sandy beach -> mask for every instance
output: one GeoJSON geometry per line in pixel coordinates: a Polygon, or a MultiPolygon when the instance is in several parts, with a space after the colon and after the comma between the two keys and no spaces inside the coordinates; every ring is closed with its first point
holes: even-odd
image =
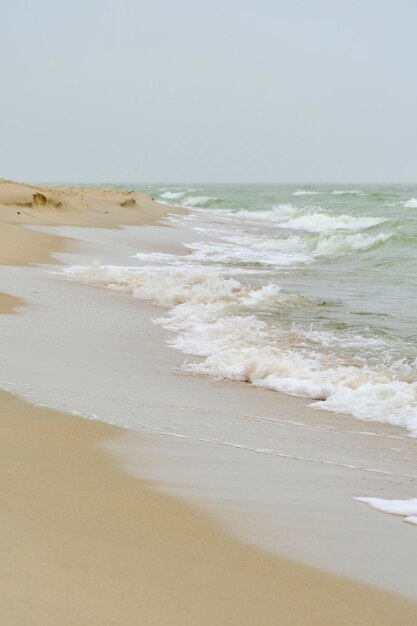
{"type": "MultiPolygon", "coordinates": [[[[3,444],[1,483],[1,584],[0,615],[2,623],[19,626],[29,624],[110,625],[141,624],[153,626],[169,625],[325,625],[369,626],[417,623],[417,605],[405,597],[304,565],[242,543],[195,506],[161,492],[152,481],[130,476],[105,448],[127,433],[121,428],[36,406],[3,391],[0,395],[0,425],[3,444]]],[[[26,226],[59,226],[116,229],[123,225],[142,226],[157,223],[170,209],[137,192],[118,190],[37,187],[0,180],[0,263],[10,280],[10,294],[3,286],[0,295],[0,316],[20,316],[30,334],[31,312],[24,299],[15,295],[13,268],[17,266],[29,271],[38,264],[60,264],[57,254],[85,248],[89,244],[70,236],[64,237],[34,230],[26,226]]],[[[42,354],[34,353],[31,368],[42,368],[42,354]]]]}
{"type": "Polygon", "coordinates": [[[26,265],[51,262],[50,252],[58,250],[65,250],[68,243],[61,237],[57,239],[50,235],[42,233],[33,234],[29,230],[18,227],[23,224],[56,226],[60,225],[83,226],[93,226],[103,228],[115,228],[120,225],[153,223],[168,212],[166,207],[153,201],[144,194],[120,190],[89,189],[66,187],[35,187],[0,179],[0,203],[1,209],[0,230],[1,261],[2,265],[26,265]]]}

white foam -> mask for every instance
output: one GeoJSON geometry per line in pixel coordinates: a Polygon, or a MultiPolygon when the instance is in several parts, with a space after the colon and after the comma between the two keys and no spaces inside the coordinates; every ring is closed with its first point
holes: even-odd
{"type": "Polygon", "coordinates": [[[292,196],[302,196],[313,195],[317,195],[321,192],[309,190],[304,190],[300,189],[293,192],[292,196]]]}
{"type": "Polygon", "coordinates": [[[349,413],[365,421],[377,421],[402,426],[417,435],[417,381],[388,369],[378,372],[335,353],[330,355],[320,350],[320,346],[306,346],[305,334],[294,329],[290,332],[283,327],[272,326],[249,313],[248,309],[258,311],[267,306],[287,306],[289,297],[297,295],[282,293],[278,286],[273,284],[257,287],[223,275],[218,269],[206,266],[162,265],[147,267],[118,267],[95,264],[91,267],[73,267],[64,271],[69,278],[125,291],[136,297],[146,299],[170,310],[158,322],[175,335],[168,343],[176,349],[203,359],[185,365],[187,370],[242,381],[288,394],[315,399],[314,407],[338,412],[349,413]]]}
{"type": "Polygon", "coordinates": [[[173,199],[178,199],[184,196],[186,192],[178,192],[166,191],[160,195],[161,198],[175,200],[173,199]]]}
{"type": "Polygon", "coordinates": [[[399,500],[390,500],[373,497],[356,497],[354,500],[365,503],[377,510],[394,515],[402,516],[405,522],[417,525],[417,499],[399,500]]]}
{"type": "Polygon", "coordinates": [[[406,208],[417,208],[417,199],[416,197],[412,197],[412,198],[405,202],[404,202],[403,206],[406,208]]]}
{"type": "Polygon", "coordinates": [[[193,252],[188,259],[191,261],[199,261],[203,262],[226,263],[234,262],[243,263],[261,263],[266,265],[285,266],[290,266],[311,261],[310,255],[295,246],[291,245],[291,241],[287,247],[286,241],[252,239],[244,236],[241,237],[235,236],[233,243],[224,242],[215,244],[206,242],[197,242],[185,245],[193,252]]]}
{"type": "Polygon", "coordinates": [[[386,218],[360,217],[356,217],[348,215],[332,215],[319,212],[307,214],[291,219],[281,224],[280,227],[296,230],[303,230],[311,232],[325,232],[339,230],[346,230],[357,231],[366,229],[384,222],[386,218]]]}
{"type": "Polygon", "coordinates": [[[222,241],[213,242],[196,242],[185,245],[193,252],[189,260],[208,261],[219,263],[244,262],[249,263],[261,263],[265,265],[284,266],[292,266],[305,263],[310,263],[316,257],[336,257],[356,251],[362,251],[371,249],[388,241],[392,235],[381,233],[373,235],[364,233],[349,234],[345,233],[320,233],[314,238],[305,238],[301,235],[293,235],[271,239],[260,236],[251,236],[238,231],[234,236],[217,234],[222,241]]]}
{"type": "Polygon", "coordinates": [[[358,233],[353,235],[339,234],[334,234],[327,237],[320,237],[314,251],[315,256],[339,256],[354,251],[361,251],[368,250],[388,241],[393,235],[381,233],[373,235],[362,233],[358,233]]]}
{"type": "Polygon", "coordinates": [[[383,373],[370,371],[365,368],[358,368],[358,376],[346,384],[342,379],[332,393],[322,402],[312,405],[318,408],[335,412],[350,413],[355,417],[364,421],[376,421],[402,427],[417,436],[417,382],[408,382],[399,378],[387,371],[383,373]]]}
{"type": "Polygon", "coordinates": [[[182,200],[182,205],[188,207],[204,207],[209,206],[212,202],[216,201],[216,197],[204,196],[189,196],[182,200]]]}
{"type": "MultiPolygon", "coordinates": [[[[269,210],[250,211],[245,209],[236,211],[221,209],[212,209],[204,214],[206,220],[219,218],[225,224],[231,223],[236,227],[247,225],[251,226],[265,222],[274,225],[280,229],[302,231],[313,233],[331,233],[339,230],[356,232],[374,227],[387,221],[384,217],[357,217],[349,215],[340,215],[322,212],[319,207],[296,207],[291,204],[280,204],[269,210]]],[[[204,231],[204,227],[199,229],[204,231]]],[[[214,230],[211,234],[216,234],[214,230]]]]}
{"type": "Polygon", "coordinates": [[[312,262],[317,257],[336,257],[356,251],[362,251],[371,249],[388,241],[392,235],[388,234],[351,233],[345,232],[341,233],[293,234],[286,234],[270,238],[269,230],[258,234],[249,234],[236,228],[231,236],[230,230],[197,227],[196,230],[216,236],[218,241],[199,241],[183,245],[190,251],[189,255],[180,256],[158,253],[139,253],[134,256],[142,261],[165,262],[178,265],[182,263],[193,264],[197,263],[222,264],[229,267],[234,264],[262,264],[266,266],[274,266],[289,267],[312,262]]]}
{"type": "Polygon", "coordinates": [[[333,190],[331,193],[334,195],[362,195],[362,192],[358,190],[333,190]]]}
{"type": "Polygon", "coordinates": [[[417,499],[399,500],[390,500],[373,497],[356,497],[355,500],[369,504],[373,508],[391,514],[403,516],[417,515],[417,499]]]}
{"type": "Polygon", "coordinates": [[[244,219],[253,222],[263,221],[279,223],[299,213],[300,209],[290,204],[279,204],[268,210],[259,210],[255,211],[244,209],[233,211],[225,209],[217,209],[209,211],[211,215],[223,218],[229,218],[235,221],[244,219]]]}

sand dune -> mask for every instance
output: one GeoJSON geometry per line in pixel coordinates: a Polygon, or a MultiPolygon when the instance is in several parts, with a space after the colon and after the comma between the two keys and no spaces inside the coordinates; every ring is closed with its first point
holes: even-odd
{"type": "Polygon", "coordinates": [[[19,265],[54,262],[50,252],[67,249],[71,242],[62,237],[56,237],[42,233],[34,233],[19,226],[26,225],[44,225],[55,226],[62,225],[99,227],[104,228],[116,228],[122,225],[153,223],[168,213],[168,207],[154,201],[146,195],[133,191],[110,189],[63,187],[35,186],[0,179],[0,250],[2,264],[19,265]]]}

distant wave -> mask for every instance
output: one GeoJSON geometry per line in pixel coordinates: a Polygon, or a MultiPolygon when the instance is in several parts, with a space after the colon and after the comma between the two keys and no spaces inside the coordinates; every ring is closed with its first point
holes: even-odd
{"type": "Polygon", "coordinates": [[[215,197],[207,196],[190,196],[182,200],[182,205],[188,207],[202,207],[202,208],[210,206],[215,202],[219,200],[215,197]]]}
{"type": "Polygon", "coordinates": [[[302,196],[313,195],[317,195],[321,192],[309,190],[305,190],[299,189],[301,190],[297,190],[291,195],[296,196],[302,196]]]}
{"type": "Polygon", "coordinates": [[[324,213],[311,213],[295,218],[281,224],[281,228],[287,228],[297,230],[304,230],[312,232],[324,232],[334,230],[352,230],[356,231],[366,229],[384,222],[386,218],[360,217],[356,217],[348,215],[331,215],[324,213]]]}
{"type": "Polygon", "coordinates": [[[243,233],[237,233],[232,236],[219,236],[220,241],[214,242],[196,242],[185,246],[192,252],[187,261],[219,263],[226,264],[235,263],[260,264],[284,267],[312,262],[316,257],[336,257],[348,254],[355,251],[366,251],[383,244],[391,238],[392,234],[342,233],[318,233],[303,235],[294,235],[268,239],[264,237],[251,236],[243,233]]]}
{"type": "Polygon", "coordinates": [[[392,235],[382,233],[371,235],[364,233],[359,233],[352,235],[345,235],[335,234],[319,239],[314,252],[316,256],[340,256],[355,251],[362,251],[369,250],[386,242],[391,239],[392,235]]]}
{"type": "Polygon", "coordinates": [[[321,211],[319,206],[315,207],[304,207],[300,208],[290,204],[281,204],[274,207],[270,210],[258,211],[241,210],[237,211],[232,211],[220,209],[211,212],[214,214],[234,219],[239,218],[243,218],[249,221],[263,221],[274,222],[279,228],[297,230],[303,230],[311,232],[322,232],[338,230],[348,230],[357,231],[367,229],[387,221],[384,217],[357,217],[350,215],[338,215],[321,211]]]}
{"type": "Polygon", "coordinates": [[[362,195],[362,191],[358,190],[333,190],[331,193],[334,195],[362,195]]]}
{"type": "Polygon", "coordinates": [[[180,192],[182,191],[176,192],[167,191],[161,194],[160,193],[160,198],[163,198],[168,200],[171,199],[177,199],[182,198],[185,194],[187,192],[180,192]]]}
{"type": "Polygon", "coordinates": [[[405,202],[404,202],[403,206],[406,208],[417,208],[417,199],[416,197],[412,197],[412,198],[405,202]]]}
{"type": "Polygon", "coordinates": [[[217,263],[236,266],[243,263],[248,265],[293,266],[308,263],[319,257],[337,257],[357,251],[369,250],[384,244],[392,237],[392,233],[374,232],[367,232],[369,228],[384,223],[385,218],[358,217],[325,213],[312,213],[308,207],[298,208],[290,204],[281,204],[268,211],[261,211],[213,209],[195,209],[185,216],[180,218],[180,222],[210,237],[215,237],[215,241],[199,241],[186,245],[191,253],[188,257],[189,262],[217,263]],[[270,224],[276,227],[271,231],[270,224]]]}

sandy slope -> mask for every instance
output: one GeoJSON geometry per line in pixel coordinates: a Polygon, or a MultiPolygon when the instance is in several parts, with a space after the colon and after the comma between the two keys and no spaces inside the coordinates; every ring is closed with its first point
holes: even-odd
{"type": "Polygon", "coordinates": [[[42,225],[58,225],[91,226],[107,228],[115,228],[121,225],[152,223],[167,214],[167,207],[153,201],[146,195],[131,191],[62,187],[31,186],[0,179],[0,247],[1,263],[11,265],[26,265],[35,262],[45,263],[52,262],[50,254],[53,250],[64,250],[70,243],[63,238],[37,232],[35,237],[28,229],[20,228],[21,224],[42,225]]]}

